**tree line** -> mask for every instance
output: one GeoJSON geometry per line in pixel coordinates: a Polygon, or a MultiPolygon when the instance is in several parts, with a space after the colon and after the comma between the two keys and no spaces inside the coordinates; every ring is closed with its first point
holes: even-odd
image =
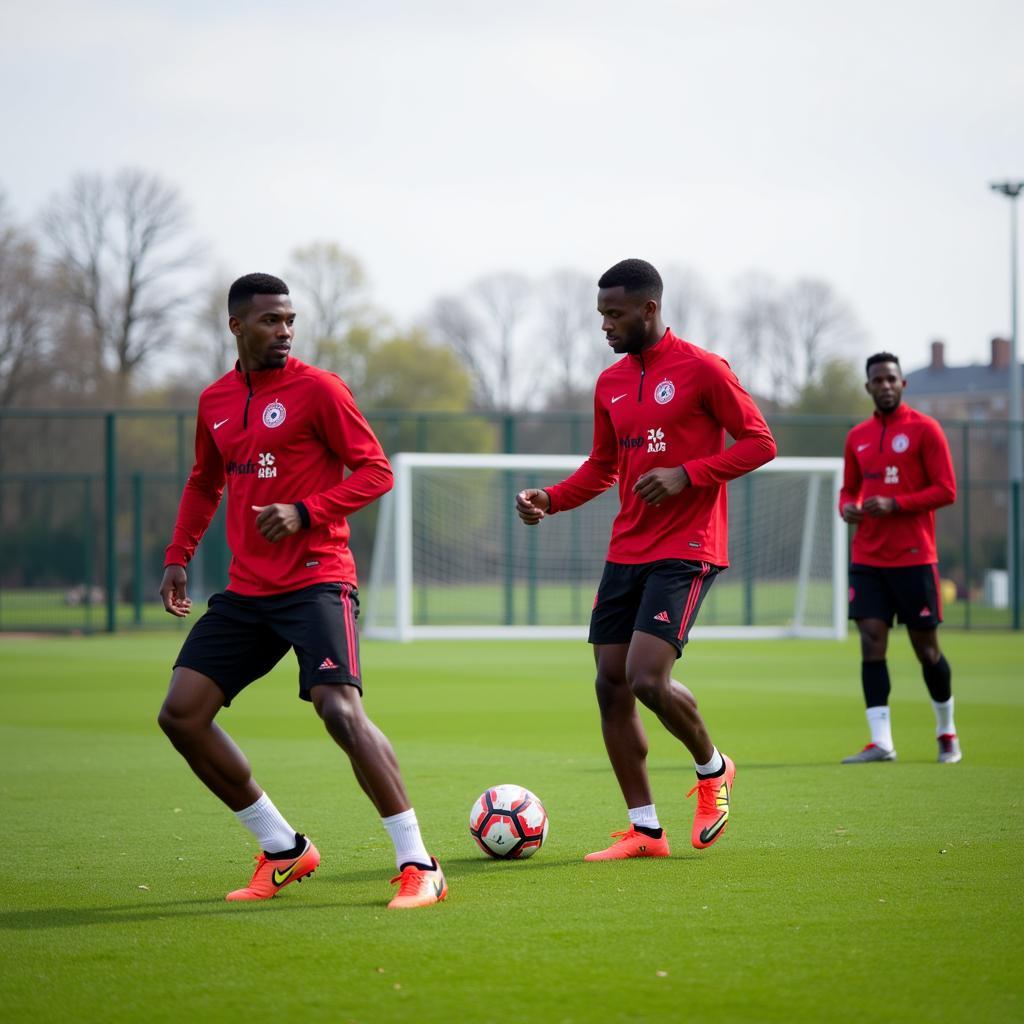
{"type": "MultiPolygon", "coordinates": [[[[191,405],[202,385],[231,368],[235,344],[226,326],[225,295],[232,276],[212,269],[208,248],[193,229],[183,197],[174,186],[146,171],[128,169],[109,175],[79,174],[27,224],[18,223],[3,192],[0,196],[0,406],[72,406],[191,405]],[[167,354],[188,354],[188,370],[167,354]]],[[[595,376],[613,357],[599,331],[594,274],[563,268],[534,279],[509,270],[486,274],[456,292],[439,296],[412,326],[403,327],[373,301],[367,275],[358,258],[333,241],[318,240],[293,251],[282,269],[301,312],[301,357],[345,377],[364,408],[450,411],[589,410],[595,376]]],[[[864,336],[855,314],[828,282],[810,277],[783,283],[762,272],[750,272],[735,282],[728,302],[719,299],[698,272],[679,264],[661,268],[665,279],[664,319],[678,335],[729,357],[744,384],[775,410],[839,412],[863,407],[859,353],[864,336]]]]}

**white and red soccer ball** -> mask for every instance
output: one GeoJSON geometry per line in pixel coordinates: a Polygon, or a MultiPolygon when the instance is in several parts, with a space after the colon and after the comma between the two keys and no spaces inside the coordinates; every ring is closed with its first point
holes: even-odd
{"type": "Polygon", "coordinates": [[[470,833],[479,846],[488,856],[499,859],[524,859],[533,855],[545,841],[548,830],[548,818],[542,803],[534,794],[520,786],[505,784],[487,789],[475,802],[470,813],[470,833]]]}

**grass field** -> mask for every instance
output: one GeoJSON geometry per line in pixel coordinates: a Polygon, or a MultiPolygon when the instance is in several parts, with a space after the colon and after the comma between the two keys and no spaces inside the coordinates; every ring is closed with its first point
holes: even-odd
{"type": "Polygon", "coordinates": [[[691,765],[654,723],[650,767],[659,811],[674,848],[669,860],[586,864],[580,858],[627,820],[599,738],[587,646],[575,643],[364,645],[367,707],[396,746],[428,844],[446,868],[452,894],[444,905],[416,912],[386,912],[393,861],[386,834],[308,705],[298,702],[291,659],[225,711],[222,721],[247,752],[259,780],[296,827],[314,837],[324,857],[316,876],[263,905],[230,905],[222,895],[249,878],[250,837],[194,779],[154,724],[179,636],[168,633],[86,638],[0,639],[0,797],[6,854],[0,896],[0,1021],[226,1021],[436,1022],[745,1021],[1008,1021],[1024,1019],[1022,877],[1024,858],[1024,637],[947,632],[943,642],[953,667],[965,761],[956,767],[935,765],[933,714],[903,634],[893,637],[895,764],[842,767],[836,762],[865,742],[854,642],[694,643],[677,672],[696,691],[716,739],[739,765],[729,831],[713,849],[698,854],[689,845],[691,765]],[[547,845],[524,863],[487,862],[468,837],[467,814],[480,789],[503,781],[523,784],[543,797],[552,823],[547,845]]]}

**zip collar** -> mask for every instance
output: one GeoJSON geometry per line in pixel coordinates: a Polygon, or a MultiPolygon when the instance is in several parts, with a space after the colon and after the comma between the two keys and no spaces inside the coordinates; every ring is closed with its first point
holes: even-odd
{"type": "Polygon", "coordinates": [[[660,358],[673,347],[672,342],[675,338],[670,328],[666,328],[665,332],[655,344],[637,353],[628,353],[629,358],[647,370],[651,369],[660,358]]]}
{"type": "Polygon", "coordinates": [[[873,412],[873,417],[881,422],[882,426],[886,427],[905,416],[907,408],[902,401],[892,412],[887,413],[883,413],[876,408],[873,412]]]}

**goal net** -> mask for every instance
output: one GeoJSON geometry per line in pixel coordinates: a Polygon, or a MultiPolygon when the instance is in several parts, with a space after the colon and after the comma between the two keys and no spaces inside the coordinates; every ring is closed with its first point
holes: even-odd
{"type": "MultiPolygon", "coordinates": [[[[584,461],[581,455],[484,455],[405,452],[394,457],[395,488],[382,499],[367,596],[364,636],[405,641],[421,638],[586,638],[592,604],[605,559],[611,525],[618,508],[617,487],[582,506],[527,528],[513,509],[515,494],[523,488],[549,485],[566,477],[584,461]]],[[[826,458],[780,458],[728,485],[730,568],[719,576],[705,600],[691,636],[735,638],[798,637],[843,638],[847,627],[847,568],[846,529],[836,511],[843,460],[826,458]]]]}

